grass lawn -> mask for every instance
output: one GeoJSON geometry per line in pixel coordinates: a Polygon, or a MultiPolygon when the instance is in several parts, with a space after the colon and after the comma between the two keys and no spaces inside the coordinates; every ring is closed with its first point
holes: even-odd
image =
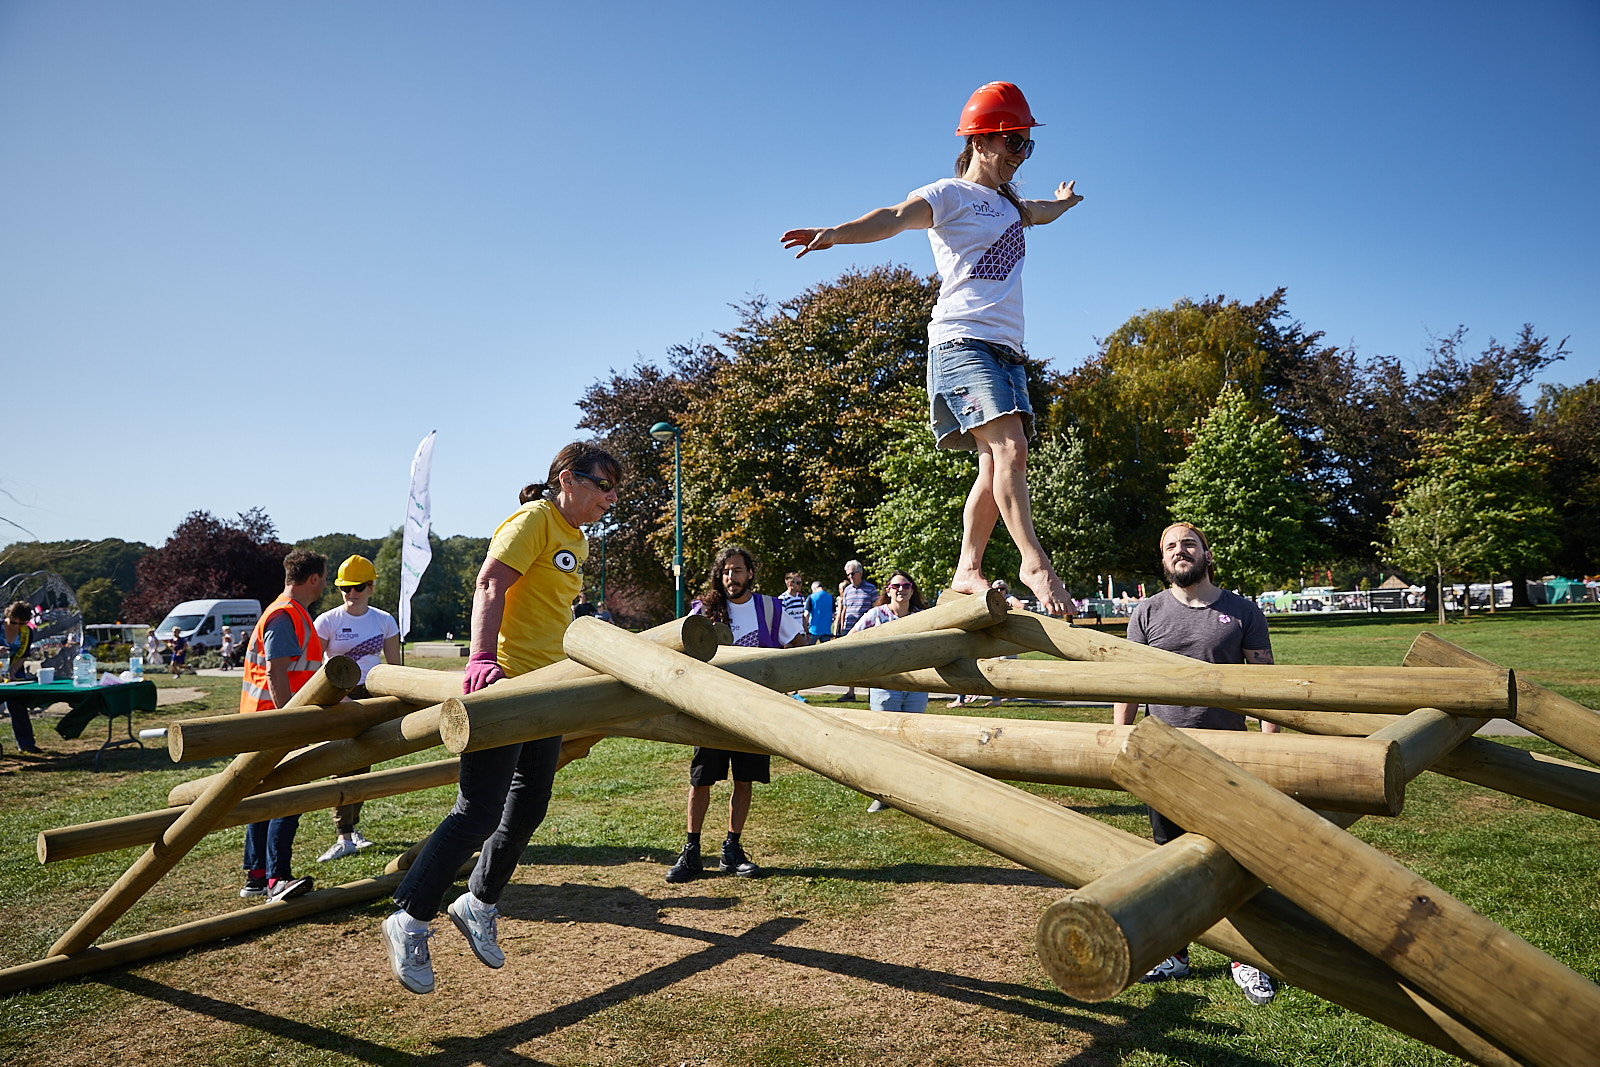
{"type": "MultiPolygon", "coordinates": [[[[864,797],[778,759],[771,785],[759,787],[746,845],[770,875],[757,881],[718,877],[671,887],[660,878],[681,840],[686,748],[613,738],[559,774],[551,810],[502,904],[507,967],[495,973],[476,965],[447,921],[435,924],[439,992],[414,998],[391,979],[376,938],[384,901],[5,999],[0,1030],[0,1062],[24,1064],[211,1064],[861,1064],[1241,1065],[1440,1064],[1456,1061],[1292,987],[1258,1009],[1234,990],[1223,957],[1196,946],[1193,979],[1132,989],[1107,1005],[1078,1004],[1055,991],[1032,952],[1033,923],[1062,887],[899,813],[866,817],[864,797]]],[[[1363,819],[1357,834],[1590,978],[1600,978],[1600,835],[1591,821],[1427,774],[1412,785],[1400,819],[1363,819]]],[[[168,789],[222,764],[172,765],[161,748],[108,752],[102,773],[91,770],[97,728],[68,743],[35,718],[45,758],[18,757],[6,727],[0,734],[0,906],[14,921],[0,931],[0,966],[36,959],[135,858],[134,850],[40,866],[32,849],[40,829],[163,807],[168,789]]],[[[1441,635],[1593,707],[1600,702],[1600,670],[1593,661],[1598,616],[1543,611],[1478,617],[1441,635]]],[[[213,834],[101,940],[108,940],[253,905],[238,900],[241,830],[213,834]]],[[[326,813],[306,813],[297,840],[296,870],[333,883],[378,875],[389,858],[431,830],[453,799],[454,787],[368,802],[361,828],[378,846],[325,868],[314,861],[333,836],[326,813]]],[[[1398,664],[1423,621],[1279,627],[1273,637],[1279,663],[1398,664]]],[[[187,700],[135,718],[134,729],[237,708],[238,678],[156,680],[187,700]]],[[[1142,806],[1125,794],[1027,785],[1028,790],[1135,833],[1148,833],[1142,806]]],[[[974,714],[1107,721],[1104,710],[1010,704],[974,714]]],[[[716,792],[706,841],[725,827],[725,791],[716,792]]],[[[1504,742],[1557,755],[1539,738],[1504,742]]],[[[423,663],[458,670],[460,659],[423,663]]],[[[440,749],[398,763],[440,758],[440,749]]]]}

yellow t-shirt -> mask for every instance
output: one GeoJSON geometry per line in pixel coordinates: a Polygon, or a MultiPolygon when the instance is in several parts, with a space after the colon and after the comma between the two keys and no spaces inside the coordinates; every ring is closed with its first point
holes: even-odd
{"type": "Polygon", "coordinates": [[[553,504],[543,499],[523,505],[500,525],[491,540],[488,555],[523,574],[508,590],[497,646],[497,661],[509,677],[520,675],[563,658],[562,637],[571,619],[571,604],[582,588],[581,568],[587,557],[587,536],[567,522],[553,504]]]}

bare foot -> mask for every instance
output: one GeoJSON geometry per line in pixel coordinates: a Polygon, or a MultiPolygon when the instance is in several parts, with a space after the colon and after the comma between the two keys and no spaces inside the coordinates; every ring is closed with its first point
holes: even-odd
{"type": "Polygon", "coordinates": [[[1073,611],[1073,606],[1063,583],[1047,561],[1033,568],[1024,567],[1019,576],[1034,594],[1045,613],[1054,616],[1070,615],[1073,611]]]}
{"type": "Polygon", "coordinates": [[[952,579],[950,586],[951,590],[965,594],[983,596],[990,590],[990,584],[980,571],[958,571],[952,579]]]}

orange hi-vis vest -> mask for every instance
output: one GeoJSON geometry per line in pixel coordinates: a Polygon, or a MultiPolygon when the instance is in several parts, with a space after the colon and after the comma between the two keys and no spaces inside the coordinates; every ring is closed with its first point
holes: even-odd
{"type": "Polygon", "coordinates": [[[271,710],[276,707],[268,687],[268,662],[265,655],[264,638],[266,625],[277,614],[286,612],[290,616],[302,653],[288,665],[288,680],[291,692],[298,692],[316,673],[322,665],[322,647],[311,618],[305,607],[285,593],[269,605],[257,622],[246,651],[240,709],[241,713],[271,710]]]}

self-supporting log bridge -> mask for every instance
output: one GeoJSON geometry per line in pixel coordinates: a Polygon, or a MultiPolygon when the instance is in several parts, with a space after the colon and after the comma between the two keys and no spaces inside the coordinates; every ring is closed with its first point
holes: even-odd
{"type": "Polygon", "coordinates": [[[957,598],[852,639],[786,651],[721,647],[710,623],[695,616],[637,635],[585,618],[567,629],[566,660],[461,697],[459,673],[379,666],[368,675],[369,700],[339,702],[354,683],[353,664],[336,659],[282,712],[174,722],[168,744],[175,761],[236,756],[225,771],[176,787],[167,809],[40,833],[41,863],[144,844],[151,848],[39,961],[0,971],[0,992],[38,985],[392,893],[411,852],[395,859],[386,875],[98,946],[93,942],[207,832],[247,822],[435,786],[455,779],[457,759],[324,779],[436,746],[457,754],[561,734],[565,762],[610,734],[776,754],[1056,880],[1072,889],[1038,920],[1037,950],[1047,973],[1070,996],[1100,1001],[1118,994],[1155,962],[1193,939],[1475,1064],[1582,1063],[1600,1017],[1600,988],[1345,832],[1359,817],[1400,815],[1408,781],[1425,772],[1442,774],[1600,818],[1600,771],[1472,737],[1488,718],[1508,718],[1591,762],[1600,757],[1600,715],[1430,635],[1419,637],[1400,668],[1209,665],[1039,616],[1010,612],[995,595],[957,598]],[[1278,734],[1175,730],[1148,718],[1140,726],[823,710],[781,695],[826,683],[1048,699],[1202,704],[1233,708],[1298,731],[1278,734]],[[1128,790],[1194,830],[1161,847],[1005,783],[1021,781],[1128,790]],[[1003,659],[1029,649],[1055,659],[1003,659]]]}

